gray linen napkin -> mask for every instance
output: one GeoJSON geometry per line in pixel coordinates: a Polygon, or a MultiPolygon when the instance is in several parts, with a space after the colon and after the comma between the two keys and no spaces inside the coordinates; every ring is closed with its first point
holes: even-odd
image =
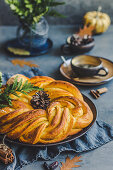
{"type": "MultiPolygon", "coordinates": [[[[1,163],[0,164],[0,169],[15,170],[19,170],[24,166],[35,161],[39,158],[41,158],[45,160],[50,160],[58,156],[61,152],[66,151],[73,151],[76,153],[80,153],[86,151],[92,150],[101,146],[113,140],[113,127],[108,124],[105,123],[105,122],[98,120],[97,120],[93,126],[86,134],[75,140],[71,142],[66,143],[61,145],[49,147],[34,147],[22,146],[15,144],[8,143],[8,146],[12,148],[15,158],[14,162],[11,164],[7,166],[6,166],[1,163]]],[[[20,72],[26,76],[31,77],[39,75],[43,75],[43,73],[37,68],[32,68],[29,70],[20,72]]],[[[3,77],[4,84],[6,82],[9,77],[13,75],[14,74],[4,74],[3,77]]]]}

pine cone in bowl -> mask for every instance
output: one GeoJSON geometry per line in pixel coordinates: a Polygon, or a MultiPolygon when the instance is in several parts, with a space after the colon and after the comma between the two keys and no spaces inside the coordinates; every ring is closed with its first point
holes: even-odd
{"type": "Polygon", "coordinates": [[[68,37],[67,42],[70,47],[70,48],[73,52],[77,52],[84,53],[89,51],[93,48],[95,44],[94,43],[94,39],[91,35],[85,34],[82,38],[79,34],[75,34],[70,37],[68,37]]]}
{"type": "Polygon", "coordinates": [[[66,54],[74,53],[81,54],[89,51],[93,48],[95,44],[94,39],[92,35],[92,34],[94,27],[92,26],[87,27],[86,24],[83,28],[83,29],[80,28],[79,32],[74,34],[73,35],[68,37],[66,41],[66,44],[65,44],[61,47],[62,51],[66,54]]]}

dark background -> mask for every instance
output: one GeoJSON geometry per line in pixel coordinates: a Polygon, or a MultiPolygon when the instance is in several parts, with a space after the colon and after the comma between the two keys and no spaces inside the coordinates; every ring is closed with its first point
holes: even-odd
{"type": "MultiPolygon", "coordinates": [[[[101,5],[103,10],[101,11],[108,13],[110,16],[113,24],[113,0],[60,0],[58,1],[62,1],[66,2],[66,5],[61,6],[57,7],[58,11],[67,16],[66,18],[58,18],[50,17],[48,18],[48,22],[51,24],[80,24],[82,21],[83,15],[88,11],[97,10],[98,6],[101,5]]],[[[13,14],[8,5],[3,2],[6,0],[0,0],[0,25],[17,25],[18,23],[18,19],[13,14]]]]}

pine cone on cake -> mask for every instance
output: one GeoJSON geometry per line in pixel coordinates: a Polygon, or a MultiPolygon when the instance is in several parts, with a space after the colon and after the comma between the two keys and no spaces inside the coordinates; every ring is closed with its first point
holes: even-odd
{"type": "Polygon", "coordinates": [[[36,109],[42,109],[46,110],[46,109],[50,103],[50,99],[48,93],[47,95],[45,91],[38,91],[40,92],[36,92],[36,94],[32,96],[32,97],[31,101],[30,101],[33,108],[36,109]]]}

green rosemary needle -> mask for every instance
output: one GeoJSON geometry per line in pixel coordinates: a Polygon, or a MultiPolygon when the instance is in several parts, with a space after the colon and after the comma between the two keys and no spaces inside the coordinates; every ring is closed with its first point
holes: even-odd
{"type": "MultiPolygon", "coordinates": [[[[22,78],[18,83],[18,78],[17,76],[14,80],[14,83],[9,85],[7,84],[4,90],[3,91],[2,93],[0,90],[0,108],[3,108],[7,106],[12,106],[12,97],[11,99],[10,94],[12,94],[18,97],[19,97],[17,93],[18,92],[22,93],[26,95],[29,95],[26,93],[28,93],[34,90],[39,90],[37,91],[43,90],[43,89],[33,85],[34,84],[29,83],[27,79],[27,81],[25,81],[24,85],[22,82],[22,78]]],[[[0,84],[2,81],[0,77],[0,79],[0,84]]],[[[0,89],[1,91],[1,86],[0,89]]]]}

